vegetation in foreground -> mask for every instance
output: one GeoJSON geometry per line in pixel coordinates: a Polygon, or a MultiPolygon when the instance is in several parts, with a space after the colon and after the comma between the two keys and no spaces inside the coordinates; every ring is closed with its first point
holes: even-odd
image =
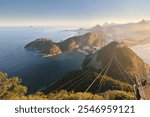
{"type": "Polygon", "coordinates": [[[27,87],[22,85],[21,84],[21,79],[17,77],[9,78],[8,77],[6,73],[1,73],[0,71],[0,99],[3,100],[103,100],[107,99],[106,100],[110,99],[115,100],[130,100],[135,99],[134,94],[130,92],[121,91],[117,90],[112,90],[107,91],[102,94],[93,94],[89,92],[85,93],[81,92],[76,92],[70,91],[70,92],[65,90],[61,90],[57,92],[45,94],[41,92],[37,92],[34,94],[27,94],[27,87]]]}

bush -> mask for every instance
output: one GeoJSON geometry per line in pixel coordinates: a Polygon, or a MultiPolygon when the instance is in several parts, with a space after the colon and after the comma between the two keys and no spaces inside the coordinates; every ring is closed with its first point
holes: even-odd
{"type": "Polygon", "coordinates": [[[27,87],[21,85],[21,79],[17,78],[19,77],[8,78],[7,75],[8,74],[2,73],[0,71],[0,99],[18,99],[18,97],[20,97],[24,96],[27,92],[27,87]]]}
{"type": "Polygon", "coordinates": [[[130,92],[121,91],[117,90],[113,90],[115,91],[108,91],[104,93],[104,98],[107,100],[134,100],[135,98],[134,94],[130,92]]]}
{"type": "Polygon", "coordinates": [[[93,100],[91,99],[96,100],[103,100],[104,99],[103,96],[102,96],[95,94],[90,93],[76,92],[69,92],[65,90],[61,90],[61,91],[54,93],[52,93],[48,94],[48,99],[53,100],[93,100]]]}

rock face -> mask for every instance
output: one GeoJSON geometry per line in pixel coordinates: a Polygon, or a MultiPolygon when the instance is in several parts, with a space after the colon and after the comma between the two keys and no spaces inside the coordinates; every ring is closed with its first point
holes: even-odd
{"type": "MultiPolygon", "coordinates": [[[[110,76],[115,79],[117,80],[126,81],[132,83],[132,80],[136,81],[135,80],[135,74],[138,78],[142,79],[146,79],[148,75],[149,71],[149,69],[147,65],[129,48],[123,43],[118,42],[114,41],[115,42],[112,42],[95,53],[93,54],[88,55],[84,61],[82,65],[83,69],[93,69],[97,71],[101,71],[107,64],[109,67],[109,63],[111,63],[106,75],[110,76]]],[[[107,66],[106,68],[108,68],[107,66]]]]}
{"type": "Polygon", "coordinates": [[[65,51],[73,51],[78,49],[82,49],[81,50],[85,48],[85,47],[89,47],[87,48],[92,49],[93,47],[97,47],[101,45],[103,42],[103,37],[96,33],[92,32],[90,33],[88,33],[81,36],[77,36],[69,38],[62,42],[56,43],[53,42],[53,41],[46,39],[38,39],[30,43],[25,46],[26,49],[31,49],[29,50],[33,49],[37,50],[41,53],[39,54],[52,55],[56,55],[61,53],[65,51]]]}

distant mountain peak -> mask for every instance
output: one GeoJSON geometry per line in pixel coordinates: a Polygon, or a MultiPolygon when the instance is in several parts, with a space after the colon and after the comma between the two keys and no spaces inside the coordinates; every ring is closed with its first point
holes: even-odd
{"type": "Polygon", "coordinates": [[[97,24],[96,23],[95,27],[101,27],[101,25],[97,24]]]}
{"type": "Polygon", "coordinates": [[[98,24],[94,26],[93,29],[96,28],[102,28],[102,26],[98,24]]]}
{"type": "Polygon", "coordinates": [[[139,24],[147,24],[148,22],[148,21],[144,19],[140,21],[139,24]]]}
{"type": "Polygon", "coordinates": [[[100,25],[98,24],[96,25],[89,30],[93,32],[98,32],[102,30],[104,28],[100,25]]]}

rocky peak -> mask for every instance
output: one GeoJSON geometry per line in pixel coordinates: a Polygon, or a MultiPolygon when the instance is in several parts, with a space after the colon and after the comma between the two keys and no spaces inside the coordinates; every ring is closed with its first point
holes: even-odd
{"type": "Polygon", "coordinates": [[[148,22],[144,19],[140,21],[139,24],[148,24],[148,22]]]}

